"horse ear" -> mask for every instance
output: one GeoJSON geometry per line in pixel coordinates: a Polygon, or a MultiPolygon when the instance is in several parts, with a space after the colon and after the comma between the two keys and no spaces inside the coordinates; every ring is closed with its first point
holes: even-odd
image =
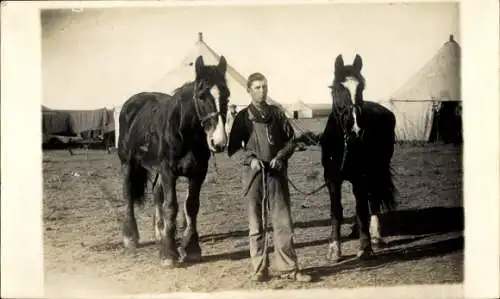
{"type": "Polygon", "coordinates": [[[335,71],[338,71],[344,67],[344,63],[342,55],[338,55],[336,58],[335,63],[335,71]]]}
{"type": "Polygon", "coordinates": [[[222,74],[225,74],[227,69],[227,62],[224,56],[221,56],[220,59],[218,66],[218,68],[222,74]]]}
{"type": "Polygon", "coordinates": [[[360,55],[358,54],[357,53],[353,62],[353,67],[359,72],[361,71],[362,67],[362,59],[360,55]]]}
{"type": "Polygon", "coordinates": [[[195,65],[195,69],[197,77],[201,72],[204,66],[204,61],[202,56],[200,55],[196,60],[195,65]]]}

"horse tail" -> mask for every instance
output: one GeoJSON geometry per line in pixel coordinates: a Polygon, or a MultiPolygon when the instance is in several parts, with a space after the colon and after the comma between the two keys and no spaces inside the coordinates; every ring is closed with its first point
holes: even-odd
{"type": "Polygon", "coordinates": [[[396,199],[397,189],[394,183],[394,170],[390,163],[393,156],[396,139],[396,135],[395,131],[396,121],[395,115],[391,111],[387,111],[387,125],[386,129],[387,135],[387,140],[382,144],[387,144],[381,152],[384,153],[381,157],[382,164],[378,167],[378,170],[373,178],[375,182],[373,188],[374,197],[378,203],[382,211],[390,211],[395,210],[397,206],[396,199]]]}
{"type": "Polygon", "coordinates": [[[376,174],[371,177],[370,183],[370,187],[371,194],[370,198],[372,207],[375,213],[382,211],[391,211],[397,208],[396,197],[397,190],[394,181],[394,175],[392,167],[388,164],[386,167],[380,168],[376,174]]]}
{"type": "Polygon", "coordinates": [[[128,171],[126,175],[126,187],[129,190],[126,190],[130,196],[128,197],[132,204],[143,204],[145,197],[145,191],[147,186],[148,178],[148,171],[137,162],[134,158],[130,158],[128,164],[128,171]]]}

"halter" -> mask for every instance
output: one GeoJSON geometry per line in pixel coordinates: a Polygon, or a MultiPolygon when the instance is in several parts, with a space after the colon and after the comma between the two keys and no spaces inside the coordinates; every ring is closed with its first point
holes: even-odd
{"type": "MultiPolygon", "coordinates": [[[[348,152],[348,145],[351,139],[352,139],[351,134],[351,132],[347,132],[347,131],[342,120],[341,119],[337,119],[338,123],[339,123],[343,133],[344,146],[343,155],[340,168],[341,172],[344,168],[344,167],[348,152]]],[[[351,108],[355,110],[360,110],[359,106],[351,102],[350,101],[347,105],[348,108],[351,108]]],[[[333,106],[334,106],[335,113],[339,116],[341,115],[341,112],[335,103],[333,106]]],[[[363,132],[361,128],[361,137],[363,132]]],[[[337,93],[337,91],[334,92],[337,93]]]]}
{"type": "Polygon", "coordinates": [[[220,114],[221,115],[220,111],[216,111],[206,114],[208,115],[202,116],[201,116],[198,105],[198,100],[200,100],[199,98],[193,95],[194,104],[196,112],[197,115],[201,123],[202,127],[204,127],[205,123],[210,119],[216,117],[214,118],[218,118],[220,114]]]}

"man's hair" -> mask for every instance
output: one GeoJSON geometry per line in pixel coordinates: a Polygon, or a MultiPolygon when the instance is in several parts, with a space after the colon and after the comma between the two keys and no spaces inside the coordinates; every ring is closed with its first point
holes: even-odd
{"type": "Polygon", "coordinates": [[[267,80],[265,76],[262,74],[258,72],[257,72],[250,75],[247,80],[247,88],[249,89],[254,81],[260,81],[267,80]]]}

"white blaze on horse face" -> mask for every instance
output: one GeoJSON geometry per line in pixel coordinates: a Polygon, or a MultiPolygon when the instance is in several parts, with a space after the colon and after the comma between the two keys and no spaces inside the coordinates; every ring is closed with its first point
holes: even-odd
{"type": "MultiPolygon", "coordinates": [[[[357,88],[359,84],[359,82],[356,78],[352,77],[347,77],[346,80],[341,84],[349,91],[351,100],[353,105],[357,104],[356,103],[356,96],[357,88]]],[[[355,109],[352,110],[352,115],[354,122],[353,127],[352,129],[354,133],[358,136],[360,129],[359,125],[358,125],[356,113],[355,109]]]]}
{"type": "Polygon", "coordinates": [[[226,132],[222,117],[220,111],[220,92],[217,86],[215,85],[209,90],[215,102],[216,109],[219,114],[218,117],[217,124],[215,129],[208,138],[210,139],[208,145],[214,152],[216,147],[220,148],[225,147],[227,140],[226,132]]]}

